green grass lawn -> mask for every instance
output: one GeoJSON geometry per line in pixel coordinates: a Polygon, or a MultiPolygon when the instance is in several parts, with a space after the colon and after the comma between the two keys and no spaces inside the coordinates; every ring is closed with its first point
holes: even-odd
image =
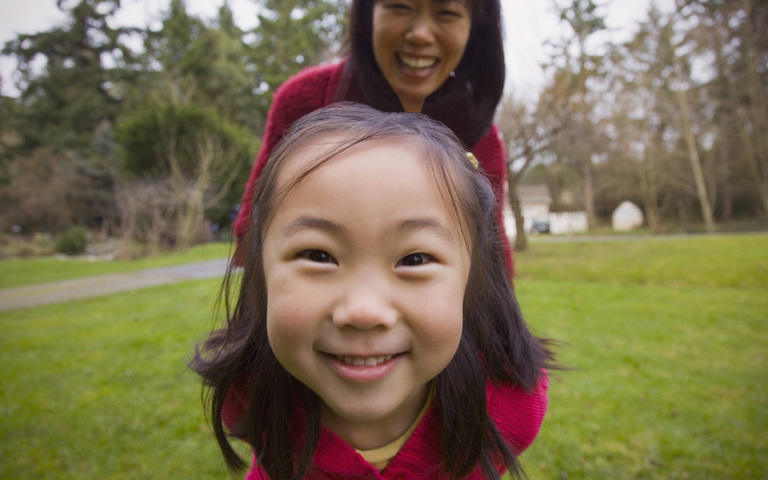
{"type": "Polygon", "coordinates": [[[560,361],[573,370],[553,373],[550,411],[537,441],[522,458],[530,479],[768,479],[768,335],[768,235],[739,235],[735,236],[599,243],[533,243],[528,251],[517,255],[518,280],[516,290],[528,320],[542,334],[566,343],[559,349],[560,361]]]}
{"type": "MultiPolygon", "coordinates": [[[[768,311],[768,235],[756,234],[639,241],[568,243],[532,242],[529,251],[518,253],[516,289],[528,321],[539,334],[562,341],[558,358],[572,370],[552,373],[550,410],[537,442],[520,458],[531,479],[768,479],[768,311]]],[[[0,314],[0,479],[220,479],[229,478],[204,418],[198,381],[184,366],[194,344],[209,330],[218,281],[203,280],[0,314]]]]}
{"type": "Polygon", "coordinates": [[[0,315],[0,375],[3,387],[0,393],[0,479],[143,479],[226,478],[226,473],[204,419],[198,380],[184,365],[196,340],[200,340],[211,325],[210,311],[218,289],[218,280],[204,280],[130,292],[94,299],[10,312],[0,315]]]}
{"type": "Polygon", "coordinates": [[[156,257],[149,257],[133,260],[94,261],[84,257],[67,257],[61,256],[34,258],[13,258],[0,260],[0,288],[8,288],[26,285],[106,274],[119,273],[141,270],[147,268],[162,267],[207,260],[230,257],[230,244],[225,242],[215,242],[194,247],[182,252],[176,252],[156,257]]]}

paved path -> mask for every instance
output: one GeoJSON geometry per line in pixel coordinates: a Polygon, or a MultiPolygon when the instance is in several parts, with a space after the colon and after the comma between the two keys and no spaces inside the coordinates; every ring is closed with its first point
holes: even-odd
{"type": "Polygon", "coordinates": [[[0,311],[5,311],[90,297],[106,295],[123,291],[178,282],[188,280],[222,277],[225,273],[228,259],[219,259],[182,265],[142,270],[134,272],[96,276],[4,289],[0,289],[0,311]]]}

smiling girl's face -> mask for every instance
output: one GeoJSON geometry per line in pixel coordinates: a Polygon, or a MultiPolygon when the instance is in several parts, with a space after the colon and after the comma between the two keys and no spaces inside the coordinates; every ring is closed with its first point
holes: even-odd
{"type": "Polygon", "coordinates": [[[453,70],[459,65],[469,38],[471,26],[471,14],[466,0],[376,0],[373,11],[373,49],[376,62],[388,82],[392,87],[407,112],[421,112],[425,100],[447,80],[453,70]]]}
{"type": "MultiPolygon", "coordinates": [[[[322,422],[356,449],[376,449],[399,438],[411,425],[426,400],[430,381],[444,369],[456,352],[461,337],[464,293],[470,266],[469,251],[456,217],[447,209],[446,200],[421,154],[423,147],[408,139],[401,142],[366,141],[338,154],[295,185],[278,206],[264,236],[263,257],[267,296],[267,330],[272,351],[286,370],[320,396],[322,422]]],[[[319,153],[309,148],[296,152],[278,176],[278,187],[296,176],[319,153]]]]}

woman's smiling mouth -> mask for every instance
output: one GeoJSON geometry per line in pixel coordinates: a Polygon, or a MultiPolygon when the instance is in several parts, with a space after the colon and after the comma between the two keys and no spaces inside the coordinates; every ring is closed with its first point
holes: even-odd
{"type": "Polygon", "coordinates": [[[402,53],[398,53],[396,57],[399,63],[404,67],[415,70],[424,70],[432,68],[438,64],[439,59],[431,57],[414,56],[402,53]]]}

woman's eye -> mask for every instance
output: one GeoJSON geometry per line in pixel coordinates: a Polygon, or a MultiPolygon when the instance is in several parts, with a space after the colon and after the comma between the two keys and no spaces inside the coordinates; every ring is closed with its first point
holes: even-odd
{"type": "Polygon", "coordinates": [[[298,257],[308,260],[312,262],[321,263],[336,263],[335,259],[331,255],[324,251],[320,250],[313,249],[304,250],[298,253],[298,257]]]}
{"type": "Polygon", "coordinates": [[[463,16],[460,12],[452,10],[442,10],[438,12],[439,15],[445,17],[460,18],[463,16]]]}
{"type": "Polygon", "coordinates": [[[406,11],[410,11],[410,6],[404,3],[396,2],[391,2],[386,5],[386,7],[392,10],[405,12],[406,11]]]}
{"type": "Polygon", "coordinates": [[[410,267],[423,265],[435,261],[435,258],[430,255],[423,253],[414,253],[416,254],[411,254],[404,257],[398,262],[396,266],[401,266],[410,267]]]}

